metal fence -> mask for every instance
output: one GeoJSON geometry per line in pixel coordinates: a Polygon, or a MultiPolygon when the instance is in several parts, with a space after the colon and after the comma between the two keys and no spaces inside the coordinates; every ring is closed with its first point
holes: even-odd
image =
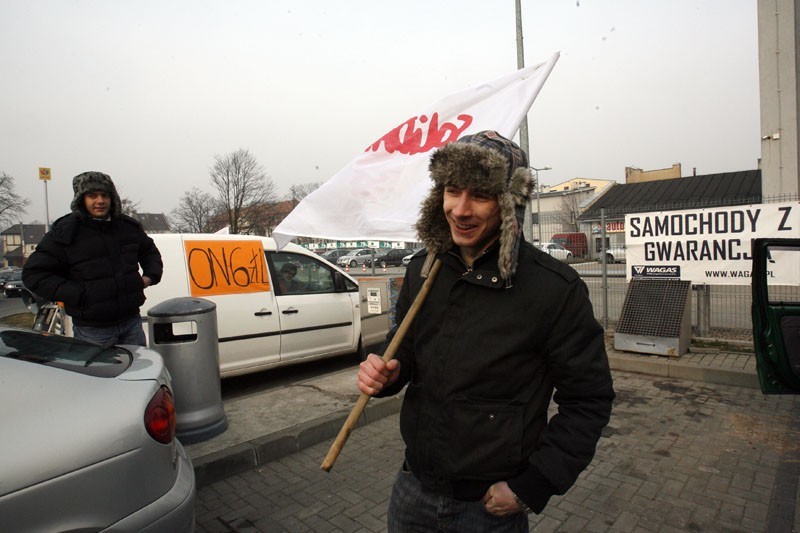
{"type": "MultiPolygon", "coordinates": [[[[752,340],[751,302],[752,302],[751,290],[750,286],[726,285],[693,285],[691,306],[693,335],[697,337],[707,337],[731,340],[752,340]]],[[[573,264],[587,284],[596,317],[606,329],[614,329],[618,322],[628,288],[625,272],[620,273],[619,265],[606,265],[607,273],[603,277],[603,265],[595,263],[573,264]]],[[[782,287],[787,299],[799,300],[798,287],[782,287]]]]}
{"type": "MultiPolygon", "coordinates": [[[[614,329],[618,322],[628,288],[626,269],[631,267],[624,262],[624,254],[619,258],[621,262],[609,263],[603,261],[602,251],[609,248],[616,249],[624,248],[625,240],[624,219],[627,210],[604,212],[605,221],[615,222],[611,226],[614,230],[606,233],[602,229],[610,226],[605,222],[598,232],[597,224],[577,222],[569,226],[563,224],[564,216],[557,213],[540,212],[534,215],[532,227],[533,241],[537,242],[541,234],[542,243],[552,241],[554,236],[566,233],[584,233],[587,238],[588,249],[585,254],[575,253],[567,260],[579,273],[588,286],[596,317],[606,329],[614,329]]],[[[751,309],[752,297],[750,285],[706,285],[698,284],[692,286],[692,324],[693,336],[727,340],[752,341],[752,328],[751,309]]],[[[787,301],[800,301],[800,286],[782,286],[773,289],[787,301]]],[[[735,202],[731,205],[744,205],[750,203],[790,202],[799,200],[797,196],[768,198],[735,202]]],[[[719,206],[683,203],[679,205],[657,208],[652,211],[666,211],[715,207],[719,206]]]]}

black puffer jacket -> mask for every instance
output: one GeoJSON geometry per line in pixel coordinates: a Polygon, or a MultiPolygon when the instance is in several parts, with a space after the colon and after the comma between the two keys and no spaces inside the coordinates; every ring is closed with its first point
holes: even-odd
{"type": "MultiPolygon", "coordinates": [[[[586,286],[573,269],[522,242],[518,269],[509,288],[498,274],[496,245],[468,269],[454,252],[439,254],[443,264],[428,296],[396,355],[401,364],[401,376],[383,395],[394,394],[408,383],[401,415],[401,431],[406,444],[406,460],[412,471],[428,488],[460,499],[479,500],[492,483],[504,480],[536,513],[542,510],[552,494],[564,494],[592,459],[602,429],[608,422],[614,395],[602,329],[593,315],[586,286]],[[558,412],[548,423],[548,406],[554,389],[558,412]]],[[[423,282],[420,276],[424,254],[411,260],[397,305],[397,323],[403,319],[423,282]]]]}
{"type": "Polygon", "coordinates": [[[143,282],[138,270],[141,264],[142,272],[155,284],[161,280],[163,267],[160,253],[151,238],[147,236],[139,222],[125,215],[116,216],[107,221],[100,221],[72,214],[57,219],[23,267],[23,282],[27,288],[39,296],[49,300],[63,302],[66,311],[77,325],[103,327],[138,315],[140,306],[145,302],[143,282]]]}

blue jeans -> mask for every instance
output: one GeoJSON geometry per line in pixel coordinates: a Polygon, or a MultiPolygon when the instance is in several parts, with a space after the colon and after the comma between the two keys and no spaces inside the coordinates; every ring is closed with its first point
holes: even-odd
{"type": "Polygon", "coordinates": [[[396,478],[391,495],[388,512],[388,532],[393,533],[424,532],[482,533],[487,532],[520,533],[529,531],[527,513],[519,513],[503,517],[493,515],[486,511],[481,500],[473,501],[462,501],[438,494],[424,491],[420,482],[412,473],[401,468],[396,478]]]}
{"type": "Polygon", "coordinates": [[[101,327],[81,326],[73,325],[73,336],[77,339],[93,342],[107,347],[116,344],[130,344],[142,346],[146,346],[146,339],[142,325],[141,318],[136,316],[114,325],[101,327]]]}

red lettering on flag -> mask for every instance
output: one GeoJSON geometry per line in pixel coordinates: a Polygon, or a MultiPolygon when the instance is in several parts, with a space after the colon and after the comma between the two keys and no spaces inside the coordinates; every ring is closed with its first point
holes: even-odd
{"type": "Polygon", "coordinates": [[[364,151],[379,151],[382,142],[387,153],[399,152],[410,155],[427,152],[455,141],[472,124],[473,116],[466,114],[458,115],[457,119],[461,122],[461,126],[446,122],[440,125],[438,113],[433,113],[427,128],[427,133],[421,128],[416,126],[417,120],[423,125],[428,122],[428,117],[424,115],[413,117],[391,130],[385,135],[369,146],[364,151]]]}

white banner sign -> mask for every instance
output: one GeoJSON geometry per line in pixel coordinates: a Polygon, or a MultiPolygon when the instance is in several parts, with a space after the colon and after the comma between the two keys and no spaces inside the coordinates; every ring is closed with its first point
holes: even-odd
{"type": "MultiPolygon", "coordinates": [[[[696,284],[749,285],[752,266],[751,240],[760,237],[797,237],[800,233],[800,202],[789,202],[688,210],[631,214],[625,216],[627,278],[663,278],[689,280],[696,284]]],[[[769,273],[771,284],[793,284],[797,279],[797,272],[774,271],[769,273]]]]}
{"type": "Polygon", "coordinates": [[[296,236],[304,236],[348,241],[366,239],[406,242],[418,241],[414,225],[417,220],[420,204],[431,188],[428,170],[429,157],[436,149],[453,142],[464,135],[484,130],[494,130],[509,139],[513,137],[559,57],[556,53],[547,62],[515,71],[499,79],[481,84],[441,99],[425,111],[402,122],[368,146],[345,167],[300,202],[295,208],[275,229],[273,234],[280,248],[296,236]]]}

